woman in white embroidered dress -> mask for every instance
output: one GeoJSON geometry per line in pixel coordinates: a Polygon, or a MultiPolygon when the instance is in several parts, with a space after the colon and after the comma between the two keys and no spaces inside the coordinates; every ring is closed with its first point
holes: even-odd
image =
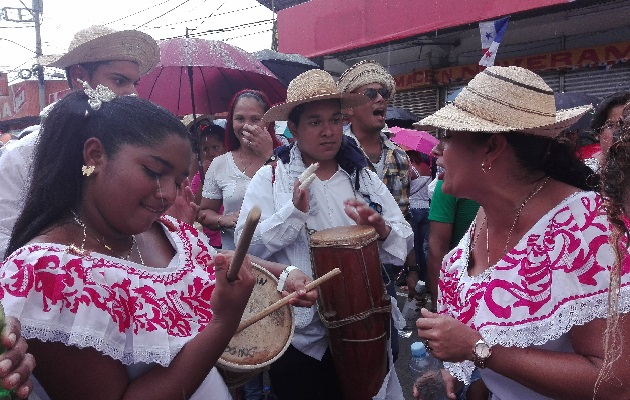
{"type": "MultiPolygon", "coordinates": [[[[558,133],[578,119],[589,107],[555,111],[553,92],[538,75],[519,67],[490,67],[476,76],[452,103],[417,124],[447,129],[437,163],[445,169],[443,190],[455,196],[473,199],[482,205],[477,217],[460,243],[444,258],[439,285],[438,315],[422,310],[422,317],[417,321],[418,333],[436,357],[445,361],[450,398],[454,399],[454,377],[467,382],[476,364],[494,400],[563,398],[572,399],[591,399],[604,356],[603,335],[606,323],[609,276],[614,259],[608,240],[610,229],[597,194],[589,190],[589,171],[564,144],[555,139],[558,133]]],[[[598,398],[617,398],[608,382],[603,382],[598,391],[598,398]]],[[[622,383],[630,380],[630,369],[617,366],[612,372],[622,383]]],[[[628,297],[630,274],[621,275],[621,291],[628,297]]],[[[624,329],[630,329],[630,319],[624,314],[621,319],[624,329]]],[[[623,358],[627,360],[630,344],[626,339],[623,358]]],[[[620,307],[621,313],[628,313],[630,306],[627,302],[620,307]]]]}
{"type": "Polygon", "coordinates": [[[249,261],[244,262],[236,281],[227,283],[225,270],[230,258],[216,253],[205,236],[189,225],[163,215],[173,202],[189,170],[191,147],[188,132],[177,118],[154,104],[136,97],[102,96],[108,89],[98,86],[102,94],[88,100],[84,92],[71,93],[57,104],[46,120],[34,160],[32,185],[9,244],[10,255],[0,267],[0,294],[7,313],[20,318],[24,336],[37,360],[35,392],[43,399],[230,399],[229,392],[214,365],[235,332],[254,284],[249,261]]]}
{"type": "Polygon", "coordinates": [[[258,169],[266,163],[272,155],[274,148],[280,146],[275,134],[274,125],[265,123],[262,116],[272,106],[264,93],[253,90],[244,90],[235,94],[232,100],[227,117],[225,140],[225,147],[228,152],[214,159],[207,172],[203,186],[201,209],[197,220],[206,227],[213,230],[221,230],[222,249],[232,250],[235,248],[234,231],[247,186],[258,169]],[[222,205],[224,209],[223,214],[218,214],[222,205]]]}

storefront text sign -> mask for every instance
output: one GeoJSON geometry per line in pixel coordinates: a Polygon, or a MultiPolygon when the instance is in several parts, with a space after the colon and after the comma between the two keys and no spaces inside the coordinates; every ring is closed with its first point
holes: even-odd
{"type": "MultiPolygon", "coordinates": [[[[546,70],[569,69],[591,66],[603,66],[613,64],[617,62],[626,62],[630,57],[630,42],[618,43],[593,47],[576,49],[539,55],[520,57],[496,61],[495,65],[504,66],[518,66],[538,72],[546,70]]],[[[447,85],[454,82],[464,82],[471,79],[484,68],[472,63],[471,65],[459,66],[433,70],[417,70],[407,74],[395,76],[398,91],[429,85],[447,85]]]]}

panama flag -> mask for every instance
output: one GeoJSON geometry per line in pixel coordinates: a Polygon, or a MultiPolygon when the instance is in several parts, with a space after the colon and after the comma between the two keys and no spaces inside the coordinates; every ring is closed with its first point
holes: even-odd
{"type": "Polygon", "coordinates": [[[494,65],[494,62],[499,45],[507,26],[510,17],[505,17],[497,20],[479,23],[483,55],[479,63],[479,65],[487,67],[494,65]]]}

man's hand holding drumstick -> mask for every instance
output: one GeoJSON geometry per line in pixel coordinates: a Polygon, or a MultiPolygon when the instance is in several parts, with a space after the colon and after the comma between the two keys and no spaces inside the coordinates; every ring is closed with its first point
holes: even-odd
{"type": "MultiPolygon", "coordinates": [[[[298,269],[293,269],[286,277],[284,288],[281,293],[284,298],[291,293],[296,292],[297,296],[289,300],[290,305],[301,307],[311,307],[317,299],[317,290],[306,291],[305,286],[313,280],[310,277],[298,269]]],[[[232,258],[230,267],[227,273],[227,280],[232,281],[236,278],[241,264],[244,260],[256,227],[260,217],[260,210],[255,206],[249,213],[245,222],[243,231],[240,236],[237,246],[232,258]]],[[[247,254],[248,259],[266,269],[278,278],[287,266],[268,261],[247,254]]]]}

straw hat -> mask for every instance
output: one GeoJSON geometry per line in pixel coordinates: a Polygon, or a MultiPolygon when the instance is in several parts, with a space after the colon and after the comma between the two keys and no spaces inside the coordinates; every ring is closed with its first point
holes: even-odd
{"type": "Polygon", "coordinates": [[[589,105],[556,111],[553,91],[540,76],[526,69],[514,66],[506,67],[492,66],[475,76],[455,99],[455,101],[413,125],[417,128],[439,128],[454,131],[491,132],[506,132],[515,131],[548,137],[555,137],[563,130],[569,127],[592,107],[589,105]]]}
{"type": "Polygon", "coordinates": [[[131,61],[137,63],[141,74],[145,74],[154,68],[160,60],[160,50],[155,40],[147,34],[133,30],[118,31],[102,26],[94,25],[76,33],[66,53],[62,55],[55,55],[41,56],[38,60],[39,64],[60,68],[66,68],[72,65],[90,62],[115,61],[131,61]]]}
{"type": "Polygon", "coordinates": [[[351,92],[362,86],[374,83],[378,83],[390,91],[392,96],[396,93],[396,85],[392,75],[388,73],[382,65],[372,60],[365,60],[355,64],[344,72],[339,79],[338,84],[340,91],[345,92],[351,92]]]}
{"type": "MultiPolygon", "coordinates": [[[[182,122],[186,127],[186,129],[190,131],[191,128],[193,124],[193,116],[192,114],[188,114],[182,118],[182,122]]],[[[208,124],[212,124],[213,120],[213,119],[212,115],[208,114],[204,114],[200,115],[197,115],[196,120],[195,118],[195,123],[198,123],[204,120],[208,120],[208,124]]]]}
{"type": "Polygon", "coordinates": [[[350,108],[366,103],[370,100],[362,94],[352,93],[341,93],[337,87],[333,78],[328,72],[314,68],[299,75],[291,81],[287,89],[287,102],[273,107],[266,112],[263,119],[268,122],[287,120],[288,116],[296,106],[303,104],[316,101],[332,99],[340,99],[342,108],[350,108]]]}

